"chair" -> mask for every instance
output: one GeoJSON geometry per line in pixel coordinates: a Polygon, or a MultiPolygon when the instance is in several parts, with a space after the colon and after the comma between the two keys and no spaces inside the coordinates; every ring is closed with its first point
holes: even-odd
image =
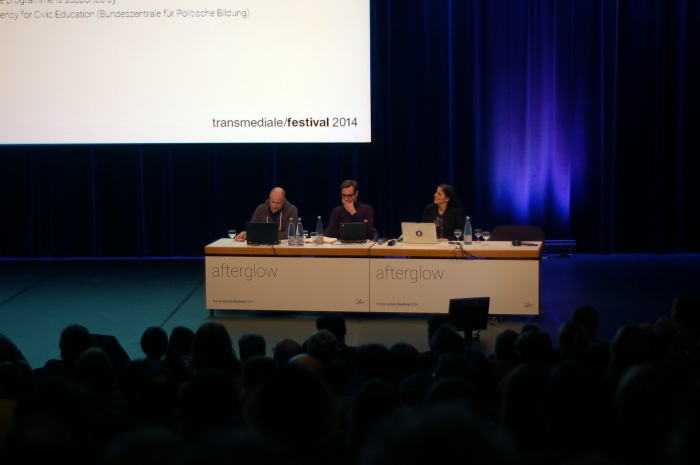
{"type": "Polygon", "coordinates": [[[541,227],[524,225],[502,225],[494,228],[491,232],[490,240],[495,241],[511,241],[516,239],[528,241],[544,241],[544,233],[541,227]]]}

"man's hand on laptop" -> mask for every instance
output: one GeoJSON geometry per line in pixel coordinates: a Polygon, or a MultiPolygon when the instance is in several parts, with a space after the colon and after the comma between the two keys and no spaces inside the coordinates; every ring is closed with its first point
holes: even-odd
{"type": "Polygon", "coordinates": [[[240,242],[245,240],[247,236],[247,235],[246,231],[244,231],[235,236],[234,241],[236,241],[240,242]]]}

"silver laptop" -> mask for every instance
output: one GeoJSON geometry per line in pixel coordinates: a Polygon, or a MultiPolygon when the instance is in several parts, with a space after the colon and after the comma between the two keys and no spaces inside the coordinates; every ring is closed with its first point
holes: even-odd
{"type": "Polygon", "coordinates": [[[436,228],[434,223],[419,223],[401,222],[403,240],[404,244],[434,244],[438,243],[436,228]]]}

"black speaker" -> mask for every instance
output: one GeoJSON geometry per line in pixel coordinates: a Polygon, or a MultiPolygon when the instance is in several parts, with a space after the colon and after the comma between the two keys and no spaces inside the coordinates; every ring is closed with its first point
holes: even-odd
{"type": "Polygon", "coordinates": [[[473,338],[478,339],[478,335],[474,336],[473,332],[487,329],[488,315],[490,301],[490,297],[476,297],[474,298],[466,298],[450,299],[448,313],[454,325],[465,331],[465,338],[469,339],[473,338]]]}
{"type": "Polygon", "coordinates": [[[119,374],[121,371],[131,360],[126,352],[118,341],[116,337],[111,335],[106,335],[92,334],[98,346],[107,354],[111,361],[115,375],[119,374]]]}

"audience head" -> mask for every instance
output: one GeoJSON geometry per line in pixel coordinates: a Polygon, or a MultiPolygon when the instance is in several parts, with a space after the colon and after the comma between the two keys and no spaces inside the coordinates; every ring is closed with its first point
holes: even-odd
{"type": "Polygon", "coordinates": [[[89,348],[97,346],[95,339],[84,326],[75,324],[67,327],[62,331],[59,344],[62,359],[66,364],[67,370],[72,374],[72,368],[80,354],[89,348]]]}
{"type": "MultiPolygon", "coordinates": [[[[185,452],[185,461],[175,463],[185,465],[299,465],[289,455],[287,450],[274,442],[255,437],[245,428],[217,430],[210,431],[191,443],[185,452]]],[[[127,461],[126,465],[130,465],[127,461]]]]}
{"type": "MultiPolygon", "coordinates": [[[[17,400],[21,394],[27,391],[30,387],[34,379],[33,372],[31,368],[26,361],[21,360],[14,362],[4,362],[0,363],[0,399],[10,399],[17,400]]],[[[0,442],[2,442],[2,438],[0,434],[0,442]]]]}
{"type": "Polygon", "coordinates": [[[254,356],[247,359],[243,364],[243,380],[245,389],[248,391],[254,388],[258,385],[271,379],[280,366],[278,362],[271,358],[266,356],[254,356]]]}
{"type": "MultiPolygon", "coordinates": [[[[468,407],[472,412],[477,407],[484,407],[483,396],[479,394],[473,382],[461,376],[445,376],[436,379],[431,385],[427,393],[426,398],[427,402],[431,404],[444,403],[462,403],[468,407]]],[[[487,409],[481,408],[479,414],[484,419],[487,409]]]]}
{"type": "Polygon", "coordinates": [[[637,433],[652,432],[657,436],[671,426],[671,420],[675,420],[673,413],[673,397],[669,378],[661,368],[650,365],[636,365],[627,369],[618,382],[615,401],[620,423],[627,431],[637,433]]]}
{"type": "Polygon", "coordinates": [[[532,331],[538,331],[542,329],[538,327],[538,326],[532,323],[526,323],[521,329],[521,334],[525,332],[532,331]]]}
{"type": "Polygon", "coordinates": [[[571,321],[575,321],[583,324],[586,329],[590,342],[595,342],[595,334],[599,326],[600,320],[599,314],[592,306],[585,305],[575,309],[571,317],[571,321]]]}
{"type": "Polygon", "coordinates": [[[505,362],[514,363],[518,363],[518,356],[515,349],[515,342],[519,335],[516,331],[508,329],[500,333],[496,338],[494,355],[496,359],[505,362]]]}
{"type": "Polygon", "coordinates": [[[286,365],[292,357],[296,356],[303,353],[302,345],[288,337],[277,342],[273,349],[273,358],[281,365],[286,365]]]}
{"type": "Polygon", "coordinates": [[[145,417],[165,417],[173,414],[177,404],[178,398],[178,386],[172,373],[165,369],[157,366],[146,371],[142,376],[138,384],[137,391],[137,398],[140,411],[145,417]]]}
{"type": "Polygon", "coordinates": [[[15,408],[14,419],[17,423],[25,419],[29,420],[34,415],[49,416],[61,423],[71,437],[77,454],[83,456],[91,446],[90,437],[89,423],[92,412],[89,392],[61,377],[48,376],[36,378],[28,390],[22,394],[15,408]]]}
{"type": "Polygon", "coordinates": [[[49,415],[33,415],[17,420],[12,428],[8,432],[0,446],[0,464],[9,465],[64,463],[70,464],[75,463],[75,453],[74,439],[61,422],[49,415]]]}
{"type": "Polygon", "coordinates": [[[388,348],[380,344],[367,344],[359,347],[352,364],[353,369],[362,383],[375,378],[387,379],[391,371],[391,356],[388,348]]]}
{"type": "Polygon", "coordinates": [[[180,463],[183,451],[181,437],[173,431],[164,427],[154,426],[146,426],[127,434],[121,435],[109,443],[101,461],[101,465],[169,465],[175,463],[180,463]]]}
{"type": "Polygon", "coordinates": [[[680,326],[676,320],[667,317],[657,320],[656,325],[660,333],[659,338],[663,348],[663,355],[668,359],[688,359],[692,356],[690,352],[685,346],[683,337],[680,326]]]}
{"type": "Polygon", "coordinates": [[[168,337],[166,331],[157,326],[153,326],[146,329],[142,335],[140,343],[143,351],[148,358],[158,361],[165,355],[168,344],[168,337]]]}
{"type": "Polygon", "coordinates": [[[521,362],[548,364],[551,362],[552,353],[551,352],[551,338],[547,332],[537,329],[531,329],[525,330],[525,326],[522,333],[517,338],[515,342],[515,348],[521,362]]]}
{"type": "Polygon", "coordinates": [[[662,317],[657,320],[656,325],[659,329],[665,332],[670,333],[677,333],[680,329],[679,323],[675,320],[671,318],[666,317],[662,317]]]}
{"type": "Polygon", "coordinates": [[[142,376],[151,369],[159,367],[158,363],[151,359],[147,358],[131,360],[122,370],[117,377],[117,385],[119,393],[129,406],[135,412],[140,412],[137,395],[142,376]]]}
{"type": "Polygon", "coordinates": [[[74,382],[79,385],[84,387],[95,395],[97,399],[102,400],[109,398],[114,388],[114,384],[115,378],[111,361],[106,353],[100,347],[94,347],[84,351],[78,358],[75,364],[74,371],[74,382]]]}
{"type": "Polygon", "coordinates": [[[300,354],[291,358],[287,364],[287,366],[300,368],[308,373],[313,376],[321,377],[323,369],[321,362],[313,356],[306,354],[300,354]]]}
{"type": "Polygon", "coordinates": [[[387,381],[379,379],[373,379],[363,384],[358,391],[354,399],[351,411],[352,426],[351,431],[351,439],[353,447],[357,450],[366,442],[368,431],[383,418],[394,412],[399,406],[399,399],[397,391],[395,387],[387,381]]]}
{"type": "Polygon", "coordinates": [[[700,379],[696,376],[687,393],[680,398],[680,402],[683,407],[680,411],[680,417],[670,435],[666,450],[666,460],[664,463],[672,465],[695,465],[700,454],[700,442],[697,437],[700,437],[700,379]]]}
{"type": "Polygon", "coordinates": [[[191,348],[195,333],[189,328],[182,326],[177,326],[172,329],[168,343],[165,357],[166,359],[177,358],[191,355],[191,348]]]}
{"type": "Polygon", "coordinates": [[[233,415],[238,411],[238,400],[239,396],[233,378],[226,372],[217,368],[207,368],[197,372],[191,379],[181,387],[179,408],[200,431],[215,428],[225,428],[233,426],[233,415]]]}
{"type": "Polygon", "coordinates": [[[390,368],[392,373],[413,373],[419,371],[422,367],[422,358],[419,351],[413,346],[403,342],[399,342],[390,347],[389,350],[391,362],[390,368]]]}
{"type": "Polygon", "coordinates": [[[548,430],[555,445],[564,455],[561,461],[574,464],[579,457],[589,457],[593,454],[610,453],[619,440],[613,396],[611,390],[602,373],[597,376],[591,376],[591,372],[582,364],[575,360],[564,360],[555,365],[550,372],[548,381],[543,393],[543,412],[548,425],[548,430]]]}
{"type": "Polygon", "coordinates": [[[501,407],[500,412],[502,425],[513,437],[518,447],[521,452],[540,452],[547,449],[548,444],[548,435],[541,409],[545,388],[547,384],[549,372],[548,367],[540,364],[522,363],[512,370],[502,391],[501,407]]]}
{"type": "Polygon", "coordinates": [[[440,327],[446,324],[452,324],[452,320],[447,313],[435,313],[428,316],[427,321],[428,341],[430,342],[431,337],[434,332],[440,327]]]}
{"type": "Polygon", "coordinates": [[[0,363],[7,362],[11,362],[13,363],[19,361],[19,351],[16,345],[12,341],[11,339],[4,335],[0,333],[0,363]]]}
{"type": "Polygon", "coordinates": [[[628,368],[636,364],[645,363],[649,360],[650,350],[649,336],[640,326],[632,325],[622,327],[618,330],[610,345],[611,360],[610,363],[610,374],[619,376],[628,368]]]}
{"type": "Polygon", "coordinates": [[[577,321],[568,321],[561,326],[558,333],[558,341],[562,351],[562,357],[569,358],[583,358],[587,351],[589,344],[590,338],[585,326],[577,321]]]}
{"type": "Polygon", "coordinates": [[[431,348],[438,357],[446,353],[462,353],[464,350],[464,339],[455,329],[452,325],[441,325],[432,335],[430,341],[431,348]]]}
{"type": "Polygon", "coordinates": [[[474,368],[464,353],[446,353],[440,356],[435,372],[435,378],[448,377],[460,377],[464,379],[472,379],[476,376],[474,368]]]}
{"type": "Polygon", "coordinates": [[[694,295],[681,294],[677,296],[674,300],[672,311],[672,318],[678,322],[683,329],[700,329],[700,298],[694,295]]]}
{"type": "Polygon", "coordinates": [[[262,335],[252,332],[246,332],[238,339],[239,354],[241,362],[244,362],[248,359],[255,356],[266,356],[266,342],[262,335]]]}
{"type": "MultiPolygon", "coordinates": [[[[495,388],[490,364],[483,354],[471,352],[465,353],[446,353],[440,357],[434,374],[435,378],[433,385],[439,380],[448,378],[464,380],[469,385],[468,389],[463,389],[462,383],[451,382],[436,388],[437,392],[433,394],[433,401],[451,399],[455,401],[467,401],[471,410],[484,419],[488,415],[489,403],[488,395],[495,396],[495,388]],[[457,392],[462,393],[457,396],[457,392]]],[[[432,400],[428,391],[428,400],[432,400]]]]}
{"type": "Polygon", "coordinates": [[[318,330],[312,334],[308,340],[307,349],[307,353],[320,361],[323,365],[327,365],[335,361],[338,355],[338,344],[334,335],[327,330],[318,330]]]}
{"type": "Polygon", "coordinates": [[[208,368],[217,368],[226,372],[231,376],[237,376],[240,372],[241,366],[240,362],[235,353],[229,333],[222,324],[214,322],[207,322],[200,326],[195,334],[192,345],[192,365],[195,372],[204,370],[208,368]]]}
{"type": "Polygon", "coordinates": [[[270,382],[264,383],[250,393],[244,409],[244,418],[249,428],[256,436],[276,442],[291,449],[298,456],[304,456],[317,450],[333,437],[336,424],[335,400],[333,394],[320,377],[314,376],[298,366],[289,365],[278,370],[270,382]]]}
{"type": "Polygon", "coordinates": [[[335,336],[339,346],[341,348],[345,346],[345,337],[347,333],[345,319],[342,314],[333,312],[331,313],[325,313],[316,320],[316,328],[319,330],[327,330],[335,336]]]}
{"type": "Polygon", "coordinates": [[[467,407],[461,404],[447,404],[439,403],[417,411],[402,408],[380,423],[379,427],[374,430],[361,454],[359,463],[363,465],[415,465],[426,464],[487,463],[495,465],[515,464],[515,458],[510,455],[513,448],[507,438],[496,439],[493,430],[472,414],[467,407]]]}

